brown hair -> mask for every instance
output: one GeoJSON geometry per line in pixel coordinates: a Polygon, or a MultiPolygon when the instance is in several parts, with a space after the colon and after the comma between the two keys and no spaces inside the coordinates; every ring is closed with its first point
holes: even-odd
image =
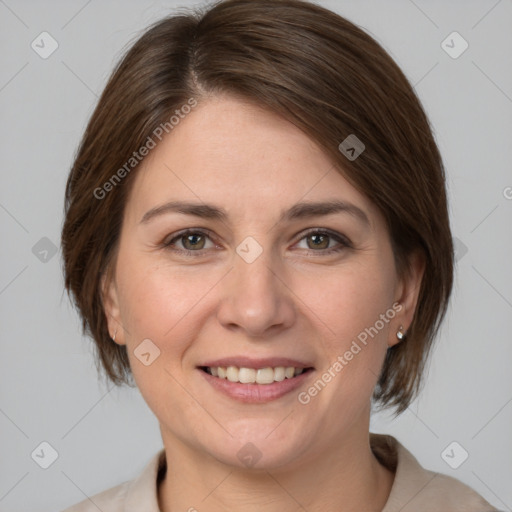
{"type": "Polygon", "coordinates": [[[101,277],[113,267],[124,209],[134,173],[125,164],[165,122],[179,107],[219,93],[235,94],[276,112],[296,125],[324,149],[344,176],[379,208],[387,222],[399,273],[407,272],[408,257],[415,251],[421,251],[426,263],[416,311],[405,341],[389,349],[373,396],[378,402],[402,412],[418,392],[424,368],[435,334],[445,313],[452,286],[453,250],[448,216],[443,163],[423,108],[407,79],[386,51],[371,37],[355,25],[325,8],[300,0],[226,0],[209,7],[205,12],[184,13],[163,19],[146,31],[131,47],[113,73],[88,124],[67,182],[62,243],[66,288],[73,297],[82,318],[84,331],[93,337],[103,369],[114,383],[130,382],[131,373],[125,346],[114,343],[110,337],[102,301],[101,277]],[[353,162],[340,152],[338,145],[352,133],[365,144],[366,150],[353,162]]]}

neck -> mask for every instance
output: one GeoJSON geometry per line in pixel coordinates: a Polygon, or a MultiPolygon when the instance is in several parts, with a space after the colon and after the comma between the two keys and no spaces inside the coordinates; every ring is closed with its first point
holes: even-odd
{"type": "Polygon", "coordinates": [[[166,450],[167,472],[158,490],[161,512],[173,512],[177,510],[219,512],[232,509],[248,512],[291,512],[300,509],[312,512],[331,510],[341,510],[345,512],[380,511],[384,508],[392,486],[394,475],[377,461],[370,448],[368,430],[345,437],[323,452],[318,452],[293,464],[270,470],[240,468],[227,465],[170,437],[163,436],[166,450]]]}

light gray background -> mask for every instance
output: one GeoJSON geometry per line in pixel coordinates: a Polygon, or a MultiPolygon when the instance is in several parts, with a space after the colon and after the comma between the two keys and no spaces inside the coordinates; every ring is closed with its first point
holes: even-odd
{"type": "MultiPolygon", "coordinates": [[[[63,293],[60,252],[42,262],[31,250],[43,236],[59,246],[65,180],[84,126],[122,49],[145,27],[177,6],[193,6],[194,1],[31,1],[0,0],[0,144],[1,154],[0,223],[2,231],[0,277],[1,344],[0,373],[0,512],[34,511],[54,512],[137,475],[161,444],[157,422],[136,390],[109,388],[98,382],[90,342],[81,336],[78,318],[63,293]],[[42,59],[29,45],[42,31],[48,31],[60,46],[48,59],[42,59]],[[58,458],[46,471],[37,465],[30,454],[44,440],[58,450],[58,458]]],[[[381,413],[372,419],[372,431],[391,433],[410,449],[424,466],[453,476],[472,486],[500,510],[512,510],[512,343],[512,269],[512,171],[512,1],[365,1],[325,0],[320,2],[368,30],[392,55],[415,86],[431,120],[447,168],[453,232],[468,253],[460,252],[452,305],[433,357],[427,384],[420,398],[397,420],[381,413]],[[452,31],[458,31],[469,43],[468,51],[453,60],[440,45],[452,31]],[[448,466],[440,454],[454,440],[469,453],[469,458],[456,470],[448,466]]]]}

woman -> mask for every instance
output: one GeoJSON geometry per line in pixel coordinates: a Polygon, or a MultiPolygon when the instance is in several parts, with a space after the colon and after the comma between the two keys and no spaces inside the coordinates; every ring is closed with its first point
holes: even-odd
{"type": "Polygon", "coordinates": [[[138,478],[85,500],[67,511],[122,511],[233,510],[254,511],[331,510],[384,511],[491,511],[492,507],[468,487],[454,479],[425,470],[394,437],[369,433],[371,401],[403,413],[418,391],[425,362],[446,309],[452,286],[453,252],[446,201],[443,164],[423,110],[408,81],[387,53],[368,35],[348,21],[321,7],[297,0],[227,0],[201,14],[172,16],[156,24],[134,44],[113,74],[88,125],[69,178],[66,193],[66,217],[62,235],[66,284],[97,347],[103,369],[115,384],[134,381],[159,422],[164,446],[138,478]]]}

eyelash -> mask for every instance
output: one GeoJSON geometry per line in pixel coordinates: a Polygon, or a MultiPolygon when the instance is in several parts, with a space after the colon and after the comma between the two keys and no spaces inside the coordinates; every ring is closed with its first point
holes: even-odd
{"type": "MultiPolygon", "coordinates": [[[[347,248],[352,248],[351,242],[344,236],[326,229],[312,229],[302,234],[302,236],[297,241],[297,243],[310,236],[315,235],[320,235],[327,236],[339,243],[338,245],[332,248],[321,250],[308,250],[307,252],[316,256],[321,255],[329,255],[340,252],[347,248]]],[[[205,236],[211,239],[214,238],[212,233],[207,230],[201,229],[187,229],[177,233],[171,240],[162,243],[162,247],[165,249],[180,253],[186,256],[197,257],[204,256],[204,252],[206,249],[193,250],[183,249],[176,249],[172,247],[175,242],[188,235],[198,235],[205,236]]]]}

